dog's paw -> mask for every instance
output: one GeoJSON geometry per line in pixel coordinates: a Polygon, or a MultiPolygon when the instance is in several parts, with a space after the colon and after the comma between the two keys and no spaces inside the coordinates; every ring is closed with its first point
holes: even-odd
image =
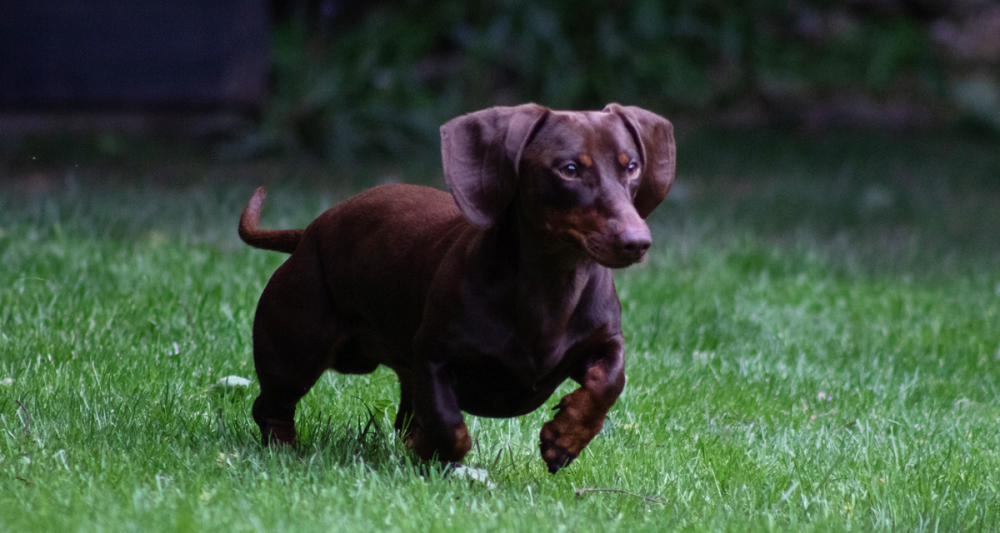
{"type": "Polygon", "coordinates": [[[262,441],[265,446],[276,445],[287,445],[295,447],[296,443],[296,433],[293,422],[268,418],[260,428],[262,435],[262,441]]]}
{"type": "Polygon", "coordinates": [[[424,460],[430,460],[434,455],[435,450],[430,445],[423,432],[419,427],[410,426],[404,435],[403,440],[406,446],[424,460]]]}
{"type": "Polygon", "coordinates": [[[563,439],[553,420],[543,425],[540,437],[540,449],[542,457],[546,464],[550,473],[555,474],[558,470],[567,465],[577,458],[578,454],[570,451],[565,445],[565,439],[563,439]]]}
{"type": "Polygon", "coordinates": [[[404,438],[404,442],[425,461],[430,461],[434,459],[445,462],[460,462],[471,448],[472,442],[464,423],[453,430],[453,434],[446,437],[439,436],[438,441],[434,442],[421,427],[411,427],[409,431],[404,438]]]}

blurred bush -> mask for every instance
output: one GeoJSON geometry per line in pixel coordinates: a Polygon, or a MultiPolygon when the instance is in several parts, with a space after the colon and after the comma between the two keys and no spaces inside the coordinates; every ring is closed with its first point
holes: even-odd
{"type": "Polygon", "coordinates": [[[611,100],[643,106],[665,114],[736,125],[785,123],[817,129],[842,124],[900,128],[926,126],[964,114],[977,122],[1000,124],[997,69],[1000,44],[990,18],[1000,26],[1000,10],[991,2],[980,0],[736,0],[623,0],[493,1],[425,0],[352,2],[340,0],[285,0],[276,4],[272,101],[260,131],[229,148],[239,153],[278,151],[315,154],[332,161],[400,157],[437,146],[437,126],[455,115],[484,107],[533,101],[555,108],[598,109],[611,100]]]}

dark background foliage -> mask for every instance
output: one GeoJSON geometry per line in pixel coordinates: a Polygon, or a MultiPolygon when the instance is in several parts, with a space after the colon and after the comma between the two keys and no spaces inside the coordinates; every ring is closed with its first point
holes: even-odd
{"type": "Polygon", "coordinates": [[[458,114],[492,105],[535,101],[554,108],[598,109],[611,100],[639,105],[679,119],[730,126],[789,125],[816,131],[844,125],[899,129],[932,127],[956,121],[989,129],[1000,124],[1000,37],[1000,4],[979,0],[830,0],[811,2],[792,0],[686,0],[666,3],[655,0],[563,1],[492,0],[487,2],[287,0],[274,4],[273,99],[264,114],[264,128],[235,145],[236,151],[300,151],[338,160],[399,155],[436,144],[437,125],[458,114]]]}

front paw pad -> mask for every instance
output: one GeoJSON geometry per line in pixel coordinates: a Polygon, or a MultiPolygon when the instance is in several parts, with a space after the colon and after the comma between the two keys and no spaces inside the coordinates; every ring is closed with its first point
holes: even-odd
{"type": "Polygon", "coordinates": [[[547,422],[543,427],[541,432],[540,449],[543,460],[546,462],[549,472],[553,474],[577,458],[578,454],[571,452],[563,445],[559,443],[560,435],[553,422],[547,422]]]}

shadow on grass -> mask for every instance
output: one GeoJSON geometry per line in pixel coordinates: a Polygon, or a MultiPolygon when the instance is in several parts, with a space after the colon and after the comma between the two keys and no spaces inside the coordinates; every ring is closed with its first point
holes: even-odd
{"type": "Polygon", "coordinates": [[[326,465],[348,467],[363,464],[366,468],[377,471],[411,470],[415,473],[426,476],[443,475],[445,469],[422,461],[406,448],[390,423],[366,406],[367,413],[348,420],[337,419],[333,415],[300,417],[296,425],[297,443],[295,447],[276,445],[269,447],[261,442],[260,430],[249,415],[253,397],[243,390],[210,392],[214,412],[214,434],[225,447],[256,455],[276,452],[294,457],[304,462],[320,460],[326,465]]]}

